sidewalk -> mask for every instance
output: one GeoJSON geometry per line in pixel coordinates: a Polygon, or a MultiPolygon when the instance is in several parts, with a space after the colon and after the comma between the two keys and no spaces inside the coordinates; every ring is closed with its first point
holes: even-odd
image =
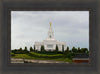
{"type": "Polygon", "coordinates": [[[47,60],[40,60],[28,59],[19,59],[11,58],[11,63],[25,63],[23,62],[32,63],[69,63],[67,62],[59,61],[47,60]]]}

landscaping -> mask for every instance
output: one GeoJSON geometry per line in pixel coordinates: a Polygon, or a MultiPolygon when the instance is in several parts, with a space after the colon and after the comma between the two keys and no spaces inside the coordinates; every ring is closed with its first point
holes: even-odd
{"type": "Polygon", "coordinates": [[[26,59],[42,60],[49,60],[60,61],[72,63],[73,62],[72,58],[73,58],[75,54],[80,53],[89,54],[89,52],[87,48],[80,48],[82,49],[78,48],[78,49],[74,47],[73,48],[69,50],[69,47],[67,47],[65,51],[63,50],[64,51],[59,51],[57,47],[55,50],[51,51],[52,50],[47,51],[45,50],[43,46],[42,45],[41,51],[36,50],[31,47],[30,48],[29,52],[26,46],[25,49],[20,48],[20,49],[11,50],[11,58],[26,59]]]}

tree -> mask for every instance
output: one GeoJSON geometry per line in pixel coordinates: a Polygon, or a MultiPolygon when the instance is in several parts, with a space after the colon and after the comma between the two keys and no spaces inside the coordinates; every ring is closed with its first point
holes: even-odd
{"type": "Polygon", "coordinates": [[[30,47],[30,51],[33,51],[33,49],[34,48],[30,47]]]}
{"type": "Polygon", "coordinates": [[[64,52],[64,45],[62,45],[62,52],[64,52]]]}
{"type": "Polygon", "coordinates": [[[18,51],[19,54],[23,54],[23,51],[21,47],[18,51]]]}
{"type": "Polygon", "coordinates": [[[65,53],[69,53],[69,48],[68,45],[65,51],[65,53]]]}
{"type": "Polygon", "coordinates": [[[10,51],[15,54],[17,53],[17,49],[15,49],[10,51]]]}
{"type": "Polygon", "coordinates": [[[28,53],[27,47],[25,47],[24,52],[24,53],[28,53]]]}
{"type": "Polygon", "coordinates": [[[45,52],[44,45],[42,45],[41,48],[41,52],[45,52]]]}
{"type": "Polygon", "coordinates": [[[26,46],[24,50],[27,50],[27,48],[26,46]]]}
{"type": "Polygon", "coordinates": [[[18,50],[22,51],[22,48],[21,48],[18,50]]]}
{"type": "Polygon", "coordinates": [[[86,48],[81,48],[81,52],[84,53],[88,53],[88,49],[86,48]]]}
{"type": "Polygon", "coordinates": [[[35,44],[34,46],[34,50],[33,50],[35,53],[35,44]]]}
{"type": "Polygon", "coordinates": [[[72,51],[73,53],[77,53],[77,49],[74,47],[73,46],[72,51]]]}
{"type": "Polygon", "coordinates": [[[81,53],[81,50],[79,46],[77,51],[79,52],[77,53],[81,53]]]}
{"type": "Polygon", "coordinates": [[[67,52],[69,52],[69,47],[67,45],[67,52]]]}
{"type": "Polygon", "coordinates": [[[86,54],[89,54],[89,50],[88,50],[86,54]]]}
{"type": "Polygon", "coordinates": [[[58,46],[59,45],[56,45],[56,49],[55,52],[58,53],[58,49],[59,51],[58,46]]]}

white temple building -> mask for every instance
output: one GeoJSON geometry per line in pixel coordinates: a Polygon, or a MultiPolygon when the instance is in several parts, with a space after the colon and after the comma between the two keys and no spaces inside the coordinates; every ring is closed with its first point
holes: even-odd
{"type": "Polygon", "coordinates": [[[56,49],[56,44],[58,47],[59,51],[62,51],[63,48],[65,51],[66,47],[66,42],[61,42],[55,39],[54,36],[53,31],[51,26],[51,22],[50,21],[50,25],[48,33],[48,38],[44,40],[41,42],[35,42],[34,46],[35,44],[35,49],[39,51],[41,50],[41,46],[44,46],[45,50],[48,50],[46,51],[50,50],[51,50],[51,51],[56,49]]]}

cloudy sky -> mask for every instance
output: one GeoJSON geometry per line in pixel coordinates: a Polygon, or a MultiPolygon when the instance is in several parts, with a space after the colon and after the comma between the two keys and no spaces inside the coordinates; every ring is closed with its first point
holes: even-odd
{"type": "Polygon", "coordinates": [[[54,33],[54,37],[59,41],[65,41],[67,46],[69,46],[70,50],[74,45],[77,49],[77,47],[84,48],[89,48],[89,12],[87,11],[12,11],[11,14],[11,49],[17,49],[21,47],[24,48],[26,45],[29,48],[31,46],[33,47],[35,41],[41,41],[46,39],[48,34],[49,27],[49,25],[50,27],[49,22],[52,22],[52,26],[54,33]]]}

